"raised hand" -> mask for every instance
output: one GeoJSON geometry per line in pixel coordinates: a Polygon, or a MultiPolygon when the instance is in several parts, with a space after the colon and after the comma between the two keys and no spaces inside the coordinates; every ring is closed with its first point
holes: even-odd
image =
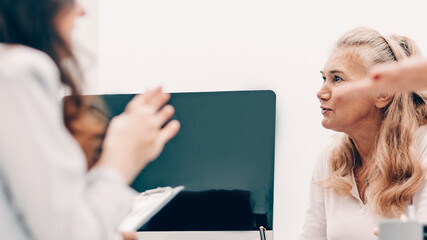
{"type": "Polygon", "coordinates": [[[105,140],[103,150],[99,164],[106,164],[118,170],[129,184],[145,166],[159,156],[165,144],[176,135],[180,127],[180,123],[175,120],[171,121],[161,128],[174,115],[174,108],[169,105],[164,106],[170,100],[170,95],[161,91],[161,87],[149,92],[143,95],[137,95],[127,106],[124,113],[112,119],[105,140]]]}
{"type": "Polygon", "coordinates": [[[341,90],[347,94],[355,94],[359,95],[368,94],[376,94],[386,92],[394,93],[399,92],[421,90],[427,89],[427,60],[422,58],[412,58],[407,60],[396,63],[384,64],[373,67],[365,79],[346,84],[346,86],[341,90]]]}

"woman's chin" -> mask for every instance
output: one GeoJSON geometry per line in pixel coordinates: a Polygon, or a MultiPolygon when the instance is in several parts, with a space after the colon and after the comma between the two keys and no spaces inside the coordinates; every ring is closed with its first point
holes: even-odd
{"type": "Polygon", "coordinates": [[[322,126],[326,129],[331,130],[337,132],[342,132],[346,133],[345,129],[339,127],[339,126],[332,124],[331,123],[326,121],[322,121],[322,126]]]}
{"type": "Polygon", "coordinates": [[[321,123],[324,128],[329,129],[330,129],[330,128],[329,124],[327,120],[323,119],[321,123]]]}
{"type": "Polygon", "coordinates": [[[326,129],[337,131],[334,129],[333,123],[332,125],[331,122],[325,119],[323,119],[321,125],[322,123],[322,126],[326,129]]]}

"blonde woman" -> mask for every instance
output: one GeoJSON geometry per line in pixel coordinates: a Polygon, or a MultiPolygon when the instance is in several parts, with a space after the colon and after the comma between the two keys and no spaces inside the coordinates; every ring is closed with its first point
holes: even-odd
{"type": "Polygon", "coordinates": [[[360,240],[377,239],[372,230],[378,225],[380,219],[400,216],[411,203],[415,206],[418,219],[422,221],[427,217],[427,189],[423,189],[426,175],[422,163],[427,161],[427,128],[425,128],[427,107],[424,96],[421,92],[381,93],[374,95],[359,95],[346,94],[346,85],[359,81],[365,78],[372,67],[379,64],[400,61],[410,56],[419,54],[417,46],[408,38],[395,35],[386,37],[372,29],[358,28],[344,34],[337,42],[321,73],[324,83],[317,96],[320,101],[323,117],[322,124],[325,128],[340,132],[327,142],[317,162],[313,175],[313,182],[311,187],[309,205],[303,230],[299,240],[323,239],[334,240],[342,239],[351,240],[360,240]]]}

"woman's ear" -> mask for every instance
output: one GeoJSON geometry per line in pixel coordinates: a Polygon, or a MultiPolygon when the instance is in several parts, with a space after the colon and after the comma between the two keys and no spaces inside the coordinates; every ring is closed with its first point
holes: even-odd
{"type": "Polygon", "coordinates": [[[381,109],[385,107],[390,103],[393,98],[394,95],[390,93],[381,93],[377,95],[375,104],[377,108],[379,108],[381,109]]]}

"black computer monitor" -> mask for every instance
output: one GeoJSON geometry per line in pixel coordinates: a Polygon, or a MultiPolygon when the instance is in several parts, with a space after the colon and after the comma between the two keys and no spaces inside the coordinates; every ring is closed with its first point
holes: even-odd
{"type": "MultiPolygon", "coordinates": [[[[131,185],[134,189],[140,192],[160,186],[186,186],[184,190],[145,225],[139,230],[144,231],[202,231],[257,230],[260,225],[272,231],[273,221],[273,196],[275,137],[275,119],[276,99],[274,91],[233,91],[229,92],[210,92],[172,93],[170,103],[177,110],[173,118],[181,121],[181,131],[165,147],[161,155],[143,170],[131,185]]],[[[101,95],[112,117],[122,113],[127,103],[133,98],[135,94],[119,94],[117,95],[101,95]]]]}

